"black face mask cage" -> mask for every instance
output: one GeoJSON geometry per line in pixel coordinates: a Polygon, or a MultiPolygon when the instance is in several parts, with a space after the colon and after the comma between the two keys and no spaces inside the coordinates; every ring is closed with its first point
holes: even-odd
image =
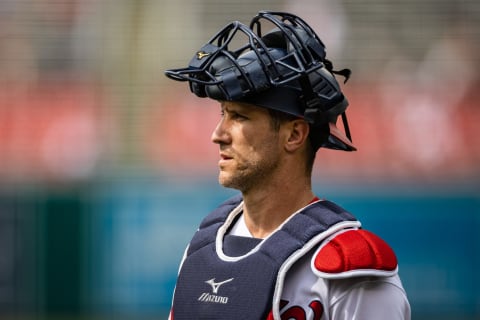
{"type": "Polygon", "coordinates": [[[250,22],[250,28],[237,21],[227,25],[214,36],[197,52],[190,62],[188,67],[179,69],[172,69],[165,72],[169,78],[179,81],[189,81],[191,90],[198,96],[203,97],[208,96],[204,86],[216,86],[223,93],[223,97],[213,97],[218,100],[238,100],[252,93],[259,92],[271,87],[281,86],[308,74],[324,66],[322,60],[326,56],[323,44],[310,27],[301,19],[293,15],[285,13],[273,13],[262,11],[250,22]],[[266,45],[262,39],[262,24],[265,20],[274,25],[281,33],[286,47],[281,56],[274,57],[271,53],[271,47],[266,45]],[[248,51],[254,52],[259,66],[254,75],[246,73],[244,69],[237,61],[241,54],[248,51]],[[235,72],[235,79],[226,80],[226,78],[212,73],[211,66],[218,59],[228,60],[225,64],[235,72]],[[229,46],[237,33],[242,33],[249,39],[246,44],[234,50],[230,50],[229,46]],[[232,81],[241,83],[241,90],[236,90],[236,94],[232,95],[231,91],[232,81]]]}

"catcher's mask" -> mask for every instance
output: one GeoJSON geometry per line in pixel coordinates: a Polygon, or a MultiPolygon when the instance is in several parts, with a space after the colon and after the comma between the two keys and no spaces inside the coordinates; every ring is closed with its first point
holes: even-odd
{"type": "Polygon", "coordinates": [[[349,103],[342,93],[334,74],[344,75],[346,83],[351,72],[348,68],[338,71],[333,70],[332,63],[326,59],[325,45],[307,23],[293,14],[278,12],[261,11],[251,20],[249,27],[237,21],[227,25],[208,41],[194,56],[186,68],[165,70],[166,77],[180,81],[188,81],[191,91],[200,97],[207,97],[217,100],[244,102],[279,111],[304,119],[310,123],[311,129],[310,140],[315,150],[322,147],[353,152],[356,148],[352,143],[345,111],[349,103]],[[243,34],[247,40],[237,48],[231,48],[233,38],[238,38],[243,34]],[[335,125],[339,115],[341,115],[345,131],[345,135],[335,125]],[[273,26],[268,32],[262,35],[262,28],[266,24],[273,26]]]}

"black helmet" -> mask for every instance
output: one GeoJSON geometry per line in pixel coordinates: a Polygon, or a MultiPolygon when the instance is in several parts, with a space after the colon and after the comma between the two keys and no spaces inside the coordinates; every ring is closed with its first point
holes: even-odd
{"type": "Polygon", "coordinates": [[[252,20],[249,27],[237,21],[228,24],[197,52],[186,68],[170,69],[165,72],[169,78],[180,81],[188,81],[192,92],[198,96],[220,100],[244,102],[279,111],[302,118],[310,123],[311,129],[310,140],[315,150],[321,147],[349,151],[357,150],[352,143],[345,113],[348,103],[333,74],[341,74],[347,81],[351,72],[347,69],[335,71],[330,61],[326,59],[325,47],[323,43],[307,23],[297,16],[288,13],[261,11],[252,20]],[[229,48],[234,38],[238,38],[242,34],[247,37],[246,43],[235,49],[229,48]],[[345,135],[334,125],[341,114],[345,130],[345,135]],[[262,35],[262,26],[268,23],[273,26],[266,34],[262,35]]]}

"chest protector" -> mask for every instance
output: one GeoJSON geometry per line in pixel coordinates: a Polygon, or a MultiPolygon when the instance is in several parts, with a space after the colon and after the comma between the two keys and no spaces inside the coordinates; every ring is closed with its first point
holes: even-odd
{"type": "Polygon", "coordinates": [[[278,313],[281,292],[285,275],[293,263],[333,233],[346,228],[359,227],[359,223],[352,215],[330,201],[319,201],[311,204],[295,214],[275,232],[263,240],[232,236],[226,236],[228,229],[241,211],[242,196],[237,196],[224,203],[204,219],[191,241],[179,274],[173,300],[172,319],[177,320],[206,319],[266,319],[271,310],[274,315],[278,313]]]}

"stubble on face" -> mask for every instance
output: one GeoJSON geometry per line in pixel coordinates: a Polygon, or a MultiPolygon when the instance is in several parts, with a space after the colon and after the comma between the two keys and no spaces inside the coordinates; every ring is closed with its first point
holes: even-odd
{"type": "Polygon", "coordinates": [[[276,152],[272,150],[272,142],[264,146],[262,152],[254,151],[245,154],[235,153],[235,164],[233,168],[220,168],[218,180],[221,185],[228,188],[233,188],[245,193],[268,180],[274,173],[278,165],[278,157],[276,152]]]}
{"type": "Polygon", "coordinates": [[[230,132],[232,138],[230,143],[226,144],[220,143],[220,151],[223,151],[231,156],[232,160],[225,164],[220,166],[220,170],[218,178],[219,183],[224,187],[236,189],[244,193],[259,187],[263,184],[268,182],[275,173],[279,165],[280,152],[278,148],[279,135],[278,131],[273,128],[268,112],[262,111],[260,116],[261,120],[257,118],[251,119],[247,122],[241,124],[230,132]]]}

